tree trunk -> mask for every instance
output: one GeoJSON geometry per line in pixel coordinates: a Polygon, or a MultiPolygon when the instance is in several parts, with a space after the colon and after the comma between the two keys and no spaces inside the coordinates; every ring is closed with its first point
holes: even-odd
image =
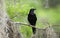
{"type": "Polygon", "coordinates": [[[0,38],[22,38],[17,27],[15,26],[17,25],[12,24],[6,12],[5,1],[6,0],[0,0],[0,38]]]}

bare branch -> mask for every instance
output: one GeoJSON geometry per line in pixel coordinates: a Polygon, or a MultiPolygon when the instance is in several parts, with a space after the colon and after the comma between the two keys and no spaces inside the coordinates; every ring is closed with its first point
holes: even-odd
{"type": "MultiPolygon", "coordinates": [[[[20,22],[12,22],[12,24],[18,25],[16,24],[20,25],[24,25],[36,28],[37,29],[43,29],[41,28],[38,28],[29,24],[20,22]]],[[[45,24],[49,26],[45,27],[47,28],[42,28],[44,29],[48,28],[48,27],[52,26],[49,24],[45,24]]],[[[55,26],[60,25],[60,24],[51,24],[55,26]]]]}
{"type": "MultiPolygon", "coordinates": [[[[37,29],[41,29],[43,28],[38,28],[29,24],[20,22],[12,22],[12,24],[18,25],[16,24],[20,25],[24,25],[36,28],[37,29]]],[[[43,29],[45,29],[44,27],[43,29]]],[[[47,28],[47,27],[46,26],[46,28],[47,28]]]]}

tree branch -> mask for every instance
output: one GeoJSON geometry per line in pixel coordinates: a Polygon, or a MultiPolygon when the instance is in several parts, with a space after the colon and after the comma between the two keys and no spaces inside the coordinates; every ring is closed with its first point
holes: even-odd
{"type": "MultiPolygon", "coordinates": [[[[16,24],[20,25],[24,25],[36,28],[37,29],[41,29],[43,28],[38,28],[29,24],[25,23],[17,22],[12,22],[12,24],[18,25],[16,24]]],[[[44,27],[43,29],[45,29],[44,27]]]]}
{"type": "MultiPolygon", "coordinates": [[[[24,25],[36,28],[37,29],[43,29],[41,28],[38,28],[29,24],[20,22],[12,22],[12,24],[18,25],[16,24],[20,25],[24,25]]],[[[47,28],[42,28],[44,29],[48,28],[48,27],[52,26],[49,24],[45,24],[49,26],[45,27],[47,28]]],[[[60,25],[60,24],[51,24],[55,26],[60,25]]]]}

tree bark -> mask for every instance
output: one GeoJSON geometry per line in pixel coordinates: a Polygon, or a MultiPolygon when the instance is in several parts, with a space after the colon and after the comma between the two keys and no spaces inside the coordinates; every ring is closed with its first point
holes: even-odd
{"type": "Polygon", "coordinates": [[[0,0],[0,38],[22,38],[22,37],[16,25],[12,24],[11,22],[12,22],[9,18],[6,12],[5,0],[0,0]]]}

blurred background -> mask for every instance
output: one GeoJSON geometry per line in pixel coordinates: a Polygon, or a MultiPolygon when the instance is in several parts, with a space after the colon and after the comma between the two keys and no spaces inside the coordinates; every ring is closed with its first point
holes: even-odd
{"type": "MultiPolygon", "coordinates": [[[[27,18],[29,11],[31,8],[35,8],[36,9],[35,14],[36,12],[37,20],[36,27],[39,28],[46,28],[47,25],[45,24],[58,25],[56,27],[56,31],[59,31],[60,29],[59,27],[60,23],[60,0],[6,0],[6,4],[7,12],[11,20],[13,20],[15,22],[20,22],[29,24],[27,18]]],[[[26,38],[30,38],[32,33],[32,31],[31,27],[24,25],[20,25],[20,31],[24,36],[26,38]]]]}

